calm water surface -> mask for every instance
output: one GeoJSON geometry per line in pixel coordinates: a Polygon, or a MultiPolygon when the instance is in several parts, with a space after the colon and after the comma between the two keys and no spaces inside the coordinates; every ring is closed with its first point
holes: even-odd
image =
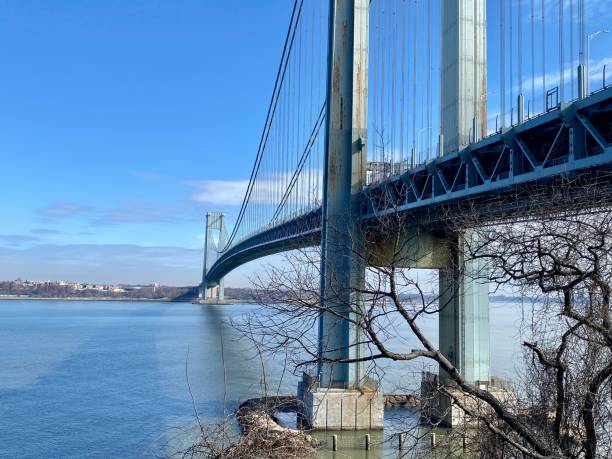
{"type": "MultiPolygon", "coordinates": [[[[262,364],[247,342],[229,325],[229,321],[255,309],[254,305],[205,306],[179,303],[48,301],[0,301],[0,458],[124,458],[157,457],[175,452],[190,441],[195,421],[191,399],[187,388],[186,363],[191,387],[199,414],[204,421],[219,421],[224,415],[224,397],[230,413],[242,400],[262,394],[262,364]],[[221,357],[221,336],[223,340],[227,386],[223,384],[224,372],[221,357]]],[[[511,376],[519,359],[519,343],[516,326],[520,316],[520,305],[492,304],[491,320],[492,334],[493,374],[511,376]]],[[[295,392],[297,378],[288,372],[282,373],[281,362],[265,361],[268,386],[286,394],[295,392]]],[[[388,391],[417,384],[413,367],[386,366],[384,390],[388,391]]],[[[435,337],[437,324],[433,319],[423,326],[435,337]]],[[[402,413],[388,412],[386,418],[401,417],[402,413]]]]}

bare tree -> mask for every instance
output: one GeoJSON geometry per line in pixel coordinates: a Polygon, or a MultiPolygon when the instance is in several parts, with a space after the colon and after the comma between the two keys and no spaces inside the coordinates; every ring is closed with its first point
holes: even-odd
{"type": "Polygon", "coordinates": [[[467,244],[471,257],[485,259],[489,267],[489,279],[499,287],[512,287],[537,300],[533,314],[537,319],[530,328],[531,339],[523,343],[528,351],[528,363],[522,401],[526,424],[538,431],[542,443],[547,444],[547,449],[562,457],[609,457],[612,453],[610,379],[612,375],[612,324],[610,316],[610,284],[612,273],[610,253],[612,249],[612,211],[607,207],[561,209],[545,203],[533,208],[538,212],[526,220],[477,228],[481,236],[477,244],[467,244]]]}
{"type": "MultiPolygon", "coordinates": [[[[293,357],[294,370],[307,370],[322,362],[340,364],[363,362],[368,365],[369,375],[375,377],[382,362],[430,362],[441,368],[449,380],[435,387],[465,412],[470,421],[468,428],[448,434],[448,456],[456,454],[457,445],[483,457],[527,457],[602,458],[612,456],[611,418],[612,334],[610,314],[610,261],[612,212],[606,207],[593,208],[593,203],[560,212],[558,206],[545,206],[534,200],[526,218],[506,217],[495,224],[483,224],[479,211],[463,209],[461,218],[422,221],[427,230],[395,209],[365,226],[359,238],[364,244],[353,244],[353,256],[360,257],[367,268],[363,288],[356,289],[342,309],[326,307],[328,297],[321,300],[320,284],[320,255],[315,248],[286,254],[284,263],[271,266],[254,280],[256,296],[263,308],[240,325],[244,332],[266,352],[288,354],[293,357]],[[535,321],[528,331],[532,339],[526,342],[526,369],[514,397],[501,397],[465,379],[459,370],[423,329],[423,319],[444,310],[445,304],[435,282],[419,279],[411,267],[418,266],[423,255],[420,241],[433,233],[453,234],[438,251],[458,250],[451,244],[460,244],[465,258],[486,260],[487,270],[477,274],[501,289],[517,289],[524,295],[537,298],[533,311],[535,321]],[[316,327],[320,314],[331,314],[359,329],[360,340],[351,345],[364,345],[367,352],[356,358],[331,358],[318,353],[316,327]],[[479,237],[461,238],[467,228],[479,237]]],[[[423,429],[412,425],[403,432],[418,441],[423,435],[423,429]]],[[[334,299],[347,297],[346,292],[328,292],[334,299]]],[[[412,452],[420,455],[418,444],[412,452]]],[[[461,270],[463,266],[446,267],[461,270]]]]}

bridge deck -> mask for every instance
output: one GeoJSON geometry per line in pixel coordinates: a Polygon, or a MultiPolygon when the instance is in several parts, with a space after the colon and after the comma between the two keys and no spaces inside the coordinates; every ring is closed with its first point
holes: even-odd
{"type": "MultiPolygon", "coordinates": [[[[511,195],[515,201],[522,194],[527,198],[534,188],[541,190],[552,189],[559,180],[579,176],[591,178],[606,176],[606,180],[600,182],[601,194],[612,195],[612,184],[605,174],[612,170],[612,87],[582,100],[567,104],[475,143],[458,152],[450,153],[398,175],[367,187],[363,190],[362,219],[369,220],[387,214],[398,212],[431,217],[432,211],[445,205],[459,205],[463,202],[485,200],[489,203],[480,209],[485,217],[497,218],[501,212],[506,212],[503,199],[493,199],[511,195]]],[[[223,253],[207,273],[207,280],[211,286],[233,269],[249,261],[268,255],[303,247],[314,246],[320,243],[321,208],[260,231],[235,244],[223,253]]],[[[521,211],[521,207],[515,202],[513,211],[521,211]]],[[[443,218],[452,218],[452,213],[445,212],[443,218]]]]}

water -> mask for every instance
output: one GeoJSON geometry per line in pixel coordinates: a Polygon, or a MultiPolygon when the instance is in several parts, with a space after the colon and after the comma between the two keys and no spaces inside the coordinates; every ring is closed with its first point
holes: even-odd
{"type": "MultiPolygon", "coordinates": [[[[282,370],[281,362],[259,358],[247,341],[228,324],[229,320],[254,310],[254,305],[202,306],[180,303],[65,301],[0,301],[0,458],[60,458],[157,457],[173,453],[191,441],[195,424],[192,402],[187,385],[186,369],[198,413],[204,422],[218,422],[244,399],[261,395],[263,391],[262,366],[266,371],[266,382],[271,392],[295,393],[297,377],[282,370]],[[220,347],[222,335],[226,385],[220,347]]],[[[492,331],[493,374],[512,375],[519,348],[515,325],[519,314],[516,306],[493,304],[491,316],[492,331]]],[[[413,373],[401,366],[386,366],[385,389],[415,384],[413,373]]],[[[435,336],[436,324],[433,320],[424,327],[435,336]]],[[[388,417],[404,417],[406,413],[389,412],[388,417]]]]}

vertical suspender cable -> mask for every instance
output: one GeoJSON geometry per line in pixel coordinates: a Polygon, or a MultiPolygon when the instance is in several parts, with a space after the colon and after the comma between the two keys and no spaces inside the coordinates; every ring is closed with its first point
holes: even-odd
{"type": "Polygon", "coordinates": [[[385,154],[388,163],[386,175],[389,176],[391,169],[391,143],[392,139],[391,135],[392,131],[392,120],[391,116],[392,102],[393,70],[393,31],[390,23],[393,21],[393,12],[389,6],[386,18],[386,30],[388,30],[388,34],[387,38],[388,42],[387,64],[386,69],[388,73],[386,80],[392,84],[388,85],[385,97],[386,102],[385,123],[384,127],[386,132],[385,141],[385,154]]]}
{"type": "MultiPolygon", "coordinates": [[[[323,28],[322,9],[320,6],[319,11],[319,18],[318,22],[319,36],[318,53],[319,57],[317,67],[317,101],[321,103],[321,91],[322,77],[321,73],[322,65],[321,63],[324,55],[323,48],[324,39],[323,34],[324,33],[323,28]]],[[[321,140],[317,141],[316,180],[316,187],[315,196],[318,204],[321,191],[322,179],[322,167],[320,151],[321,151],[321,140]]]]}
{"type": "Polygon", "coordinates": [[[406,0],[402,0],[402,9],[401,13],[402,17],[401,38],[401,84],[400,121],[400,172],[403,172],[402,168],[404,161],[404,124],[405,102],[405,76],[406,54],[406,29],[405,18],[406,20],[405,4],[406,0]]]}
{"type": "Polygon", "coordinates": [[[509,59],[510,81],[510,107],[511,111],[510,122],[511,127],[513,124],[513,107],[514,99],[513,94],[514,86],[514,76],[513,59],[514,49],[513,42],[514,38],[513,33],[513,24],[514,20],[513,13],[513,4],[511,0],[509,2],[509,21],[510,19],[509,30],[510,37],[509,44],[509,59]]]}
{"type": "Polygon", "coordinates": [[[518,71],[519,95],[523,95],[523,74],[522,70],[523,58],[523,45],[522,24],[523,20],[522,11],[522,0],[518,0],[518,19],[517,23],[518,51],[518,71]]]}
{"type": "MultiPolygon", "coordinates": [[[[294,151],[295,155],[295,166],[291,169],[296,170],[299,161],[300,151],[302,143],[301,138],[301,134],[302,108],[302,44],[303,40],[302,33],[302,22],[300,22],[299,27],[298,63],[297,78],[297,116],[296,143],[294,151]]],[[[294,206],[293,213],[297,214],[300,202],[299,201],[299,187],[296,187],[294,194],[294,206]]]]}
{"type": "MultiPolygon", "coordinates": [[[[479,72],[479,54],[478,50],[479,42],[479,37],[478,33],[479,29],[478,18],[478,2],[474,0],[473,5],[474,24],[473,29],[473,72],[474,76],[473,81],[473,112],[475,117],[478,117],[480,113],[479,108],[480,101],[479,86],[480,77],[479,72]]],[[[472,139],[477,138],[477,132],[473,132],[472,139]]],[[[478,123],[472,123],[474,129],[476,130],[478,123]]]]}
{"type": "Polygon", "coordinates": [[[584,59],[585,47],[585,41],[584,18],[584,0],[579,0],[578,6],[579,12],[579,58],[580,64],[584,65],[585,63],[584,59]]]}
{"type": "MultiPolygon", "coordinates": [[[[287,186],[287,172],[288,168],[289,154],[291,147],[292,123],[291,125],[292,115],[291,110],[292,86],[291,82],[293,73],[291,63],[289,63],[289,75],[287,88],[286,107],[286,117],[285,122],[286,126],[285,133],[285,146],[283,154],[282,171],[282,181],[281,196],[287,186]]],[[[281,215],[281,219],[284,219],[285,215],[281,215]]]]}
{"type": "Polygon", "coordinates": [[[576,88],[575,79],[575,64],[573,60],[574,58],[574,15],[573,6],[574,2],[573,0],[569,0],[569,8],[570,16],[569,31],[570,49],[569,53],[570,59],[569,59],[571,74],[570,98],[573,100],[576,88]]]}
{"type": "Polygon", "coordinates": [[[391,106],[390,129],[391,141],[390,146],[391,172],[392,176],[395,172],[395,155],[396,145],[395,141],[396,127],[396,86],[397,64],[397,2],[394,1],[392,20],[393,20],[393,32],[391,52],[392,61],[391,64],[391,80],[391,106]]]}
{"type": "MultiPolygon", "coordinates": [[[[280,173],[279,175],[280,166],[283,150],[284,128],[284,111],[283,109],[279,112],[278,125],[278,131],[277,152],[275,161],[274,192],[274,199],[277,203],[280,192],[280,173]]],[[[280,104],[281,108],[284,107],[285,92],[283,88],[281,95],[280,104]]]]}
{"type": "Polygon", "coordinates": [[[499,72],[500,94],[501,127],[505,127],[505,119],[506,111],[505,107],[506,99],[506,95],[505,74],[506,76],[505,63],[506,58],[505,55],[505,0],[500,0],[500,49],[499,58],[500,68],[499,72]]]}
{"type": "Polygon", "coordinates": [[[285,150],[285,141],[286,125],[285,121],[286,113],[285,107],[286,103],[286,87],[283,87],[283,99],[281,105],[283,107],[282,114],[280,121],[281,126],[280,135],[279,149],[277,163],[276,171],[276,175],[277,189],[275,202],[279,201],[282,191],[282,175],[281,170],[282,164],[282,160],[285,150]]]}
{"type": "Polygon", "coordinates": [[[560,84],[559,82],[560,94],[560,101],[564,101],[564,45],[564,4],[563,0],[559,0],[559,18],[558,22],[559,40],[559,76],[560,84]]]}
{"type": "MultiPolygon", "coordinates": [[[[292,121],[294,118],[292,101],[293,103],[293,83],[292,85],[294,71],[293,70],[293,58],[289,64],[289,68],[288,89],[289,93],[288,102],[288,120],[287,118],[288,132],[287,147],[285,154],[284,181],[283,190],[288,187],[290,164],[290,155],[293,148],[294,125],[292,121]]],[[[285,215],[282,217],[287,217],[288,206],[285,206],[285,215]]]]}
{"type": "Polygon", "coordinates": [[[416,151],[416,100],[417,96],[416,83],[417,50],[417,20],[418,4],[418,0],[414,0],[413,25],[413,54],[412,83],[412,145],[413,151],[416,151]]]}
{"type": "MultiPolygon", "coordinates": [[[[406,154],[405,161],[406,169],[410,168],[410,151],[411,139],[410,135],[411,123],[411,113],[410,104],[412,95],[411,94],[411,76],[412,60],[408,57],[406,60],[406,113],[404,130],[405,134],[405,146],[406,154]]],[[[407,31],[406,44],[408,53],[409,48],[408,48],[411,38],[411,15],[413,11],[410,4],[410,0],[404,0],[407,2],[406,21],[405,27],[407,31]]]]}
{"type": "MultiPolygon", "coordinates": [[[[371,148],[369,153],[371,157],[371,160],[374,164],[377,160],[376,142],[377,137],[378,107],[378,92],[379,80],[378,82],[379,56],[378,42],[379,38],[379,16],[378,9],[375,5],[371,10],[373,15],[372,22],[374,25],[373,32],[370,36],[370,49],[371,51],[370,58],[374,65],[369,67],[372,77],[371,93],[373,94],[372,111],[372,116],[368,119],[372,124],[372,128],[369,135],[371,148]]],[[[376,180],[375,176],[377,168],[373,167],[372,170],[372,181],[376,180]]]]}
{"type": "Polygon", "coordinates": [[[546,45],[545,8],[545,0],[541,0],[541,34],[542,68],[542,87],[543,107],[543,111],[546,111],[546,49],[546,45]]]}
{"type": "MultiPolygon", "coordinates": [[[[315,63],[314,65],[315,41],[315,2],[312,0],[311,34],[310,61],[310,126],[313,126],[313,113],[314,91],[314,71],[315,63]]],[[[314,155],[309,153],[308,182],[308,187],[307,191],[308,195],[307,204],[309,209],[312,205],[313,178],[312,173],[313,167],[313,163],[312,159],[314,155]]]]}
{"type": "Polygon", "coordinates": [[[530,0],[531,18],[530,44],[531,50],[531,95],[530,112],[535,112],[535,11],[534,4],[535,0],[530,0]]]}
{"type": "Polygon", "coordinates": [[[384,168],[385,158],[385,142],[384,133],[385,121],[384,119],[385,105],[385,38],[384,31],[386,30],[385,17],[385,13],[384,2],[381,5],[380,19],[382,27],[380,28],[381,40],[380,54],[381,58],[381,73],[380,84],[381,88],[380,107],[380,133],[379,133],[381,145],[380,144],[381,152],[381,160],[384,168]]]}
{"type": "Polygon", "coordinates": [[[431,81],[432,71],[431,67],[432,63],[432,47],[431,38],[432,34],[431,29],[431,6],[432,0],[427,2],[427,47],[428,51],[427,58],[427,160],[431,159],[431,154],[432,116],[432,110],[431,81]]]}

